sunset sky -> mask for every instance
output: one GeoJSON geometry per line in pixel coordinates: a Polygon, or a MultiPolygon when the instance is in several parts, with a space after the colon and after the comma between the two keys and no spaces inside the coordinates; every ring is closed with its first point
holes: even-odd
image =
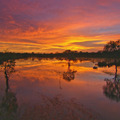
{"type": "Polygon", "coordinates": [[[7,50],[11,52],[38,52],[43,53],[58,52],[62,52],[67,49],[75,50],[80,51],[89,51],[87,52],[102,50],[104,45],[111,40],[116,40],[120,39],[120,0],[0,0],[0,51],[4,51],[7,50]]]}

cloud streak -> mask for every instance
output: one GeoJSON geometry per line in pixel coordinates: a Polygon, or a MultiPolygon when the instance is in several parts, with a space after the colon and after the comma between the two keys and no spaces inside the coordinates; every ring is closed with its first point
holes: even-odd
{"type": "Polygon", "coordinates": [[[15,0],[0,0],[0,40],[0,44],[4,42],[8,46],[1,47],[1,51],[7,47],[14,52],[18,52],[24,50],[25,52],[29,52],[29,49],[34,52],[38,52],[38,50],[41,52],[56,52],[56,50],[60,51],[64,51],[65,49],[86,50],[91,49],[96,51],[101,49],[107,41],[119,39],[120,35],[120,1],[118,0],[83,0],[85,1],[79,0],[45,0],[47,1],[41,0],[28,0],[30,1],[22,0],[19,1],[15,0]],[[41,49],[29,48],[23,49],[22,44],[27,44],[31,45],[32,44],[41,49]],[[95,44],[96,40],[104,43],[99,45],[102,47],[96,47],[95,44]],[[11,46],[11,43],[13,43],[16,48],[11,46]],[[84,46],[88,44],[91,46],[84,46]],[[41,46],[46,46],[46,50],[45,48],[41,46]],[[20,44],[19,46],[16,44],[20,44]]]}

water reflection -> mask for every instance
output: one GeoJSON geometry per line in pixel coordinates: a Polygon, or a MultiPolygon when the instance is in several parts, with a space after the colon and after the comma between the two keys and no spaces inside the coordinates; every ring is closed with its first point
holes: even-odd
{"type": "Polygon", "coordinates": [[[118,102],[119,100],[120,102],[120,80],[119,76],[117,72],[118,72],[118,66],[120,66],[120,60],[113,59],[115,60],[108,62],[99,62],[98,65],[100,67],[106,67],[106,66],[110,67],[114,65],[115,67],[115,69],[114,78],[110,79],[106,78],[105,77],[106,85],[103,86],[103,92],[105,95],[107,97],[118,102]]]}
{"type": "Polygon", "coordinates": [[[22,120],[31,120],[29,119],[34,120],[97,120],[97,119],[96,115],[94,115],[86,108],[82,105],[78,104],[74,99],[66,100],[60,95],[56,95],[56,96],[51,98],[47,96],[42,95],[41,98],[43,102],[43,104],[38,105],[33,108],[29,107],[28,108],[25,112],[22,117],[22,120]]]}
{"type": "Polygon", "coordinates": [[[2,120],[6,120],[10,119],[11,120],[15,120],[18,106],[17,104],[17,100],[15,94],[16,93],[14,93],[10,90],[9,81],[10,74],[11,74],[16,71],[15,70],[14,68],[15,66],[15,61],[11,60],[4,62],[3,65],[4,69],[4,73],[6,81],[6,87],[4,95],[0,104],[0,119],[2,120]]]}
{"type": "Polygon", "coordinates": [[[119,81],[120,79],[117,73],[118,71],[118,66],[120,66],[120,60],[119,59],[117,60],[118,59],[114,59],[110,61],[109,59],[109,61],[99,62],[98,61],[98,66],[101,67],[110,67],[115,66],[115,72],[113,80],[116,81],[116,80],[119,81]]]}
{"type": "Polygon", "coordinates": [[[103,86],[103,91],[106,97],[107,97],[118,102],[119,100],[120,102],[120,83],[117,81],[112,81],[108,80],[107,79],[106,84],[107,85],[103,86]]]}
{"type": "MultiPolygon", "coordinates": [[[[56,94],[53,96],[49,96],[44,93],[44,92],[38,95],[38,97],[34,98],[40,100],[40,102],[32,104],[31,100],[29,99],[27,99],[29,103],[30,104],[26,104],[23,106],[18,106],[21,108],[18,108],[17,97],[16,99],[15,93],[11,91],[9,82],[12,74],[15,72],[15,61],[11,60],[10,60],[3,63],[3,69],[6,82],[6,86],[5,90],[4,95],[0,104],[0,120],[31,120],[29,119],[36,120],[75,120],[77,119],[92,120],[96,119],[96,114],[93,114],[90,110],[73,99],[66,99],[61,95],[56,94]]],[[[66,79],[69,81],[74,79],[76,71],[72,70],[71,71],[70,65],[71,67],[70,61],[68,61],[68,68],[67,72],[63,72],[69,74],[71,75],[67,77],[70,79],[66,79]]],[[[38,69],[38,73],[44,71],[46,71],[50,73],[47,75],[54,74],[53,70],[54,71],[57,68],[51,69],[51,66],[49,70],[49,66],[48,64],[46,69],[46,66],[41,68],[43,69],[38,69]]],[[[29,96],[24,96],[24,91],[25,93],[28,89],[26,88],[31,88],[28,90],[31,90],[34,85],[34,90],[35,88],[35,83],[34,81],[30,87],[29,86],[29,81],[31,81],[31,79],[29,79],[25,90],[24,88],[21,94],[26,98],[29,96]]],[[[30,68],[30,71],[37,74],[36,71],[35,72],[33,71],[37,69],[33,67],[32,71],[30,68]]],[[[26,73],[25,74],[27,79],[27,74],[29,70],[29,69],[25,69],[26,73]]],[[[22,69],[21,74],[22,72],[21,79],[24,72],[24,69],[22,69]]],[[[33,76],[29,76],[30,74],[28,76],[28,77],[34,79],[34,77],[33,76]]],[[[32,93],[29,95],[34,96],[35,95],[32,95],[37,93],[32,93]]],[[[39,91],[40,88],[41,87],[37,87],[39,91]]],[[[50,62],[50,64],[52,67],[53,68],[52,64],[50,62]]],[[[62,70],[61,74],[62,76],[63,71],[62,70]]],[[[19,87],[19,85],[15,85],[18,87],[19,87]]],[[[44,74],[43,76],[46,76],[47,74],[46,75],[44,74]]],[[[60,86],[61,88],[61,84],[60,82],[60,86]]],[[[21,101],[19,102],[23,102],[25,101],[21,101]]],[[[19,96],[18,92],[17,95],[19,96]]],[[[40,74],[39,77],[41,77],[40,74]]],[[[51,81],[51,79],[48,80],[51,81]]],[[[22,82],[22,81],[23,80],[19,81],[22,82]]],[[[36,79],[36,74],[35,77],[36,79]]],[[[24,85],[23,83],[23,85],[22,88],[24,85]]]]}
{"type": "Polygon", "coordinates": [[[63,79],[64,79],[68,81],[74,80],[75,76],[75,73],[78,72],[70,69],[71,64],[70,63],[70,59],[68,62],[68,70],[67,71],[63,73],[63,79]]]}
{"type": "Polygon", "coordinates": [[[5,62],[4,61],[2,66],[4,67],[4,71],[6,82],[6,93],[8,91],[9,87],[9,78],[11,73],[15,72],[15,68],[14,70],[15,66],[15,61],[13,60],[9,60],[5,62]]]}
{"type": "MultiPolygon", "coordinates": [[[[116,108],[114,116],[118,116],[115,118],[119,118],[120,104],[115,102],[112,105],[109,101],[111,100],[105,98],[104,93],[106,96],[110,96],[109,98],[114,100],[119,101],[120,85],[118,79],[119,79],[118,70],[118,62],[115,66],[115,75],[113,79],[105,79],[106,85],[104,85],[103,79],[106,76],[101,69],[93,70],[93,66],[99,61],[98,65],[103,64],[104,60],[102,59],[98,60],[94,59],[85,61],[81,59],[75,62],[71,60],[41,59],[34,59],[30,58],[25,60],[22,59],[14,61],[10,61],[4,62],[3,67],[3,71],[4,72],[0,73],[3,76],[0,82],[3,82],[5,76],[6,88],[4,89],[4,95],[2,99],[0,99],[0,120],[31,120],[29,119],[38,120],[78,120],[82,119],[83,120],[90,120],[97,119],[96,115],[100,114],[107,117],[100,120],[112,119],[112,114],[109,115],[109,112],[113,112],[113,108],[116,108]],[[104,94],[101,91],[101,88],[103,88],[104,94]],[[59,89],[58,86],[58,80],[59,82],[59,89]],[[67,81],[73,81],[71,82],[65,82],[67,81]],[[72,69],[73,66],[75,70],[72,69]],[[72,62],[74,63],[72,66],[72,62]],[[17,95],[16,97],[15,92],[17,95]],[[14,86],[11,85],[14,84],[14,86]]],[[[109,61],[105,61],[103,67],[110,66],[110,63],[114,62],[114,60],[109,61]]],[[[113,66],[112,69],[113,71],[113,66]]],[[[1,91],[3,92],[0,88],[1,91]]]]}

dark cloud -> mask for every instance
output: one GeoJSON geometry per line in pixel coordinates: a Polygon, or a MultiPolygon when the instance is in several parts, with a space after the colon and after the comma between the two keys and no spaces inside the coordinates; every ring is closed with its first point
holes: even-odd
{"type": "Polygon", "coordinates": [[[51,45],[54,47],[61,47],[61,48],[65,46],[61,45],[51,45]]]}
{"type": "Polygon", "coordinates": [[[66,49],[58,48],[50,48],[48,49],[43,49],[46,51],[50,53],[51,51],[58,52],[62,52],[66,49]]]}
{"type": "Polygon", "coordinates": [[[87,47],[103,47],[104,45],[105,44],[100,44],[101,40],[94,40],[96,41],[91,41],[79,42],[75,42],[71,43],[71,45],[75,45],[87,47]]]}
{"type": "MultiPolygon", "coordinates": [[[[17,41],[23,43],[23,42],[26,43],[38,43],[37,41],[33,40],[25,39],[14,39],[17,41]]],[[[40,44],[41,44],[43,43],[39,43],[40,44]]]]}

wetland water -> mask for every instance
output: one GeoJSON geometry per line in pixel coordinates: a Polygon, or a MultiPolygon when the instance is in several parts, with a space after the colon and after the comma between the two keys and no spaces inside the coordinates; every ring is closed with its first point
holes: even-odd
{"type": "Polygon", "coordinates": [[[115,82],[115,79],[119,80],[120,69],[117,65],[117,72],[114,64],[107,65],[110,67],[93,67],[100,61],[105,61],[103,60],[83,60],[85,61],[79,60],[74,61],[51,59],[43,59],[31,58],[26,60],[22,59],[11,61],[4,62],[1,66],[0,71],[0,120],[60,120],[120,120],[120,85],[119,81],[115,82]]]}

